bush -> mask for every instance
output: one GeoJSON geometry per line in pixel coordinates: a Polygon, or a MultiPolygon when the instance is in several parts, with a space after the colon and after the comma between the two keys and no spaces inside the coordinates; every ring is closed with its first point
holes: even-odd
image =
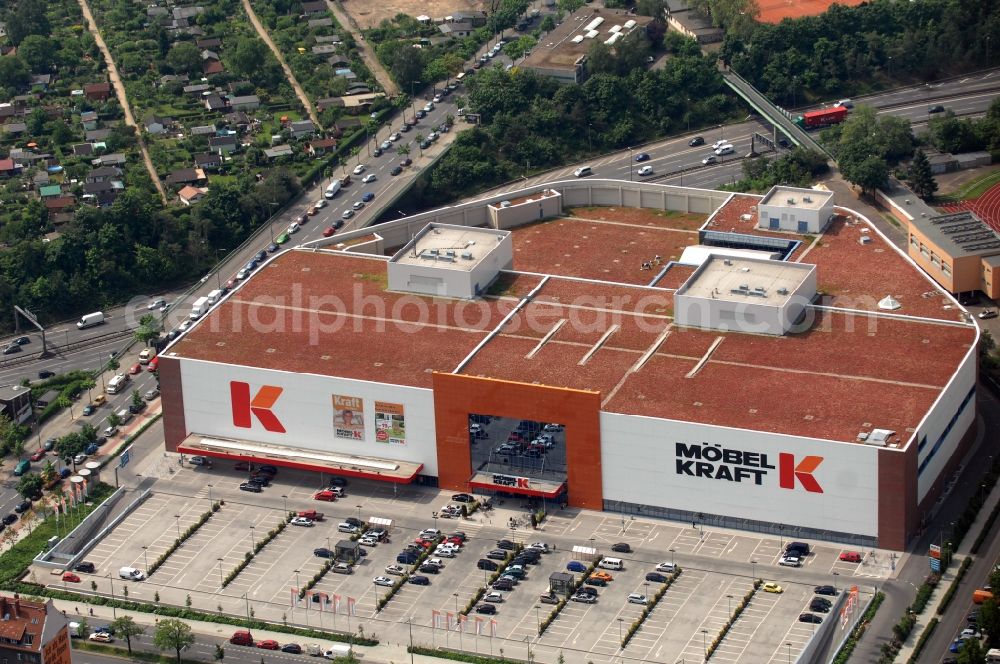
{"type": "Polygon", "coordinates": [[[937,617],[931,619],[919,638],[910,657],[907,660],[907,664],[916,664],[923,649],[927,641],[933,633],[939,622],[937,617]]]}
{"type": "Polygon", "coordinates": [[[855,648],[858,642],[863,635],[885,597],[884,593],[877,592],[868,608],[862,616],[857,625],[852,631],[850,635],[838,652],[833,660],[832,664],[848,664],[855,648]]]}
{"type": "MultiPolygon", "coordinates": [[[[959,568],[949,588],[942,597],[941,601],[936,609],[936,613],[939,615],[943,614],[952,600],[962,580],[972,563],[973,559],[971,556],[965,558],[959,568]]],[[[985,527],[983,532],[987,532],[989,528],[985,527]]]]}
{"type": "Polygon", "coordinates": [[[632,624],[621,642],[621,647],[625,648],[630,640],[639,629],[645,620],[660,601],[674,581],[679,577],[682,571],[678,566],[675,570],[661,586],[654,595],[652,600],[642,612],[641,617],[632,624]]]}

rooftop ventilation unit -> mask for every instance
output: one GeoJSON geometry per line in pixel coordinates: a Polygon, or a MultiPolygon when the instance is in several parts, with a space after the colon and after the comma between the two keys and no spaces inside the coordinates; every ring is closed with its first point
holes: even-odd
{"type": "Polygon", "coordinates": [[[724,265],[728,266],[732,266],[733,264],[731,260],[729,259],[724,259],[724,265]]]}
{"type": "Polygon", "coordinates": [[[617,33],[621,32],[623,26],[619,25],[615,25],[610,28],[609,27],[609,32],[613,33],[617,33]]]}
{"type": "Polygon", "coordinates": [[[456,252],[453,250],[447,250],[446,252],[446,256],[450,257],[454,257],[456,256],[456,252]]]}
{"type": "Polygon", "coordinates": [[[595,38],[599,33],[595,30],[589,30],[585,35],[586,38],[591,39],[595,38]]]}
{"type": "Polygon", "coordinates": [[[463,252],[461,255],[462,258],[466,260],[473,260],[473,254],[470,252],[463,252]]]}
{"type": "Polygon", "coordinates": [[[803,196],[803,202],[807,203],[811,203],[812,201],[811,197],[809,196],[803,196]]]}
{"type": "Polygon", "coordinates": [[[791,197],[787,199],[787,204],[790,205],[796,205],[797,203],[796,199],[791,197]]]}
{"type": "Polygon", "coordinates": [[[432,255],[436,255],[435,256],[439,254],[439,249],[429,249],[429,253],[432,255]]]}

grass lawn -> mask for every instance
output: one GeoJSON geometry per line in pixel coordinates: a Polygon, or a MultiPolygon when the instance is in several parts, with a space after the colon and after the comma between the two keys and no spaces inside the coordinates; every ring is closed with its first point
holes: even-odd
{"type": "Polygon", "coordinates": [[[997,167],[989,173],[968,183],[953,193],[937,197],[937,202],[942,203],[958,202],[963,200],[974,199],[980,196],[993,186],[1000,183],[1000,167],[997,167]]]}

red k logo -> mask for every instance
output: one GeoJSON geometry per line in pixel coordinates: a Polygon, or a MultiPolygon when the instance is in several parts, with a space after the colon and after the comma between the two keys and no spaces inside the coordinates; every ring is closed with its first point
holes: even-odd
{"type": "Polygon", "coordinates": [[[794,455],[789,453],[779,453],[779,484],[781,488],[794,489],[796,479],[806,491],[816,493],[823,493],[823,489],[812,474],[822,462],[824,457],[816,456],[806,456],[796,465],[794,455]]]}
{"type": "Polygon", "coordinates": [[[250,384],[231,380],[231,397],[233,420],[233,425],[242,428],[252,428],[252,416],[255,416],[267,431],[282,433],[286,431],[279,419],[275,416],[271,409],[284,390],[280,387],[265,385],[260,387],[251,400],[250,393],[250,384]]]}

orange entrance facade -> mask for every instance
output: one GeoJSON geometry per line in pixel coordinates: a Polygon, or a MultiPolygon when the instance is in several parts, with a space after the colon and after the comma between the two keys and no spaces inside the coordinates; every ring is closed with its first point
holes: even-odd
{"type": "Polygon", "coordinates": [[[563,424],[565,428],[568,502],[571,506],[599,510],[603,509],[600,427],[600,393],[446,373],[434,373],[433,378],[434,403],[439,484],[443,488],[459,491],[468,491],[473,472],[469,439],[469,414],[477,414],[563,424]]]}

